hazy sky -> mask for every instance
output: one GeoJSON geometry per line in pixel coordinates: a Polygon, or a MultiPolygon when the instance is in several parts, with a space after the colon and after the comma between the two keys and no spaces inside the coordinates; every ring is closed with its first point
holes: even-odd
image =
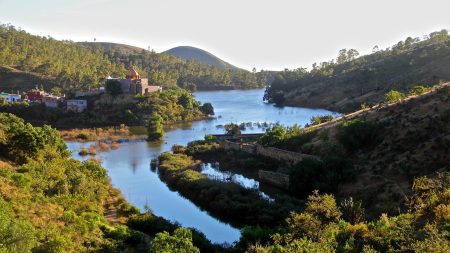
{"type": "Polygon", "coordinates": [[[344,48],[354,48],[363,53],[369,53],[375,44],[383,48],[389,46],[409,36],[420,37],[433,31],[450,27],[450,0],[382,0],[378,1],[358,0],[321,0],[317,1],[285,0],[93,0],[0,0],[0,22],[13,24],[34,34],[49,35],[57,39],[68,39],[76,41],[108,41],[129,44],[146,48],[150,47],[159,52],[181,45],[188,45],[202,48],[239,67],[278,70],[285,68],[310,67],[313,62],[325,61],[336,57],[338,50],[344,48]]]}

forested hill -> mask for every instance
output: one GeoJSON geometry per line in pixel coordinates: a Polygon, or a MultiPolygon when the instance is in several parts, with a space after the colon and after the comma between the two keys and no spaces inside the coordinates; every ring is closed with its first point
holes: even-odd
{"type": "MultiPolygon", "coordinates": [[[[200,63],[194,60],[187,60],[165,53],[158,53],[146,50],[137,51],[133,50],[123,50],[123,46],[107,46],[103,51],[108,58],[115,62],[124,64],[126,67],[135,66],[143,77],[148,77],[150,83],[161,85],[167,87],[180,87],[192,90],[243,89],[256,88],[262,88],[266,83],[266,77],[265,72],[255,73],[240,69],[221,69],[217,67],[200,63]]],[[[89,48],[95,49],[100,47],[100,44],[94,43],[90,43],[89,48]]]]}
{"type": "Polygon", "coordinates": [[[238,68],[229,63],[224,61],[212,54],[204,50],[198,48],[187,46],[179,46],[165,51],[165,53],[182,58],[188,60],[194,60],[204,64],[218,67],[220,69],[232,69],[236,70],[240,68],[238,68]]]}
{"type": "MultiPolygon", "coordinates": [[[[165,87],[179,87],[191,89],[242,89],[263,87],[266,81],[266,73],[257,74],[243,70],[222,70],[212,66],[206,65],[193,61],[189,61],[166,54],[160,54],[126,45],[110,43],[77,43],[70,41],[59,41],[49,37],[35,36],[9,25],[0,25],[0,65],[7,66],[0,74],[0,80],[8,81],[10,72],[14,72],[14,75],[34,73],[36,77],[42,77],[41,83],[28,84],[26,77],[19,77],[15,87],[25,87],[21,91],[38,84],[44,84],[44,88],[49,89],[56,85],[67,91],[79,90],[101,85],[105,76],[123,77],[129,67],[133,66],[139,68],[141,76],[148,77],[151,83],[165,87]],[[49,78],[55,82],[48,82],[49,78]]],[[[1,83],[0,87],[10,87],[10,85],[1,83]]]]}
{"type": "Polygon", "coordinates": [[[417,85],[431,86],[440,82],[450,80],[450,37],[446,29],[439,32],[434,32],[422,39],[409,37],[405,40],[401,41],[389,48],[380,51],[376,45],[372,54],[367,55],[357,58],[358,54],[357,50],[341,50],[336,60],[314,64],[310,72],[303,68],[281,72],[266,92],[266,99],[270,102],[287,105],[318,107],[326,108],[342,112],[348,112],[357,109],[363,104],[373,104],[381,101],[385,93],[391,90],[406,91],[417,85]]]}

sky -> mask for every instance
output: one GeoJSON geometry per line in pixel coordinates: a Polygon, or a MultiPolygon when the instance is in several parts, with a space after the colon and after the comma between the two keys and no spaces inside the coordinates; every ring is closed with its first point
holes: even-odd
{"type": "Polygon", "coordinates": [[[441,29],[450,29],[450,0],[381,0],[377,1],[359,0],[318,0],[314,1],[290,0],[98,0],[0,0],[0,23],[9,23],[33,34],[48,35],[54,38],[78,41],[104,41],[128,44],[161,52],[176,46],[188,45],[204,49],[232,64],[247,69],[281,70],[287,68],[310,67],[313,62],[327,61],[336,57],[339,50],[343,48],[355,48],[362,54],[370,53],[375,45],[386,48],[409,36],[420,37],[441,29]]]}

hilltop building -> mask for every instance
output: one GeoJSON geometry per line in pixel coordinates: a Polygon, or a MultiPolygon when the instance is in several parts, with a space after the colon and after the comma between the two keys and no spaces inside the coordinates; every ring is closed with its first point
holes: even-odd
{"type": "Polygon", "coordinates": [[[106,82],[112,82],[116,81],[120,84],[120,88],[123,94],[127,94],[136,95],[136,94],[143,95],[155,92],[161,91],[163,87],[159,86],[149,85],[147,78],[141,78],[138,72],[134,69],[130,69],[126,75],[125,79],[108,77],[106,82]]]}

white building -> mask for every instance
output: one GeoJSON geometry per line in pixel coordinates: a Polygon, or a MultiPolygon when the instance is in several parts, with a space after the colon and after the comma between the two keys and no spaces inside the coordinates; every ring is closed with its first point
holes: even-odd
{"type": "Polygon", "coordinates": [[[44,103],[46,107],[57,108],[59,105],[60,100],[61,102],[61,97],[57,96],[49,95],[44,97],[43,96],[42,100],[44,103]]]}
{"type": "Polygon", "coordinates": [[[11,94],[2,92],[1,94],[0,92],[0,97],[2,97],[6,102],[13,103],[21,101],[21,95],[19,94],[11,94]]]}

